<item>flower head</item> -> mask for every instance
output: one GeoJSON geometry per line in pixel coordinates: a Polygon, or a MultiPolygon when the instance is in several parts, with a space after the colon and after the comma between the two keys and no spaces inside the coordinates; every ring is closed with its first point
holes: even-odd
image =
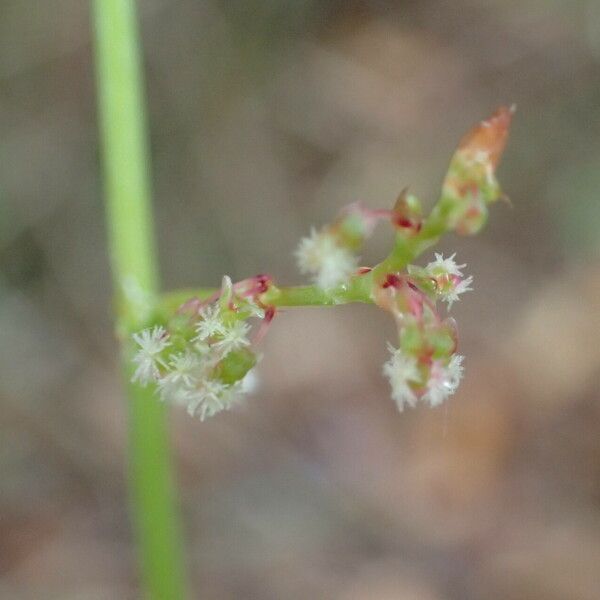
{"type": "Polygon", "coordinates": [[[450,309],[455,301],[459,300],[460,295],[468,291],[474,290],[471,286],[474,277],[470,276],[467,278],[452,282],[452,285],[448,286],[448,289],[444,290],[440,290],[440,294],[442,301],[448,303],[448,309],[450,309]]]}
{"type": "Polygon", "coordinates": [[[225,326],[222,319],[220,305],[215,303],[204,306],[200,311],[200,319],[196,325],[196,331],[197,335],[195,340],[199,342],[203,342],[216,335],[223,334],[225,330],[225,326]]]}
{"type": "Polygon", "coordinates": [[[441,404],[449,397],[455,393],[462,378],[464,370],[462,364],[464,357],[461,355],[454,354],[446,366],[440,361],[434,361],[431,368],[430,378],[427,383],[427,388],[422,398],[423,402],[428,402],[431,407],[435,407],[441,404]]]}
{"type": "Polygon", "coordinates": [[[200,355],[190,350],[184,352],[171,355],[170,360],[167,366],[167,373],[158,381],[158,385],[160,392],[160,396],[163,401],[172,400],[176,403],[180,403],[185,400],[186,396],[197,382],[202,373],[201,371],[202,363],[200,355]]]}
{"type": "Polygon", "coordinates": [[[237,350],[250,345],[248,337],[250,327],[245,321],[236,321],[221,333],[219,340],[215,342],[214,346],[225,355],[232,351],[237,350]]]}
{"type": "Polygon", "coordinates": [[[445,259],[441,253],[435,253],[435,260],[427,264],[425,268],[428,273],[433,277],[441,275],[453,275],[459,277],[463,275],[461,271],[467,264],[457,265],[454,259],[456,253],[445,259]]]}
{"type": "Polygon", "coordinates": [[[159,365],[165,366],[164,360],[160,356],[164,349],[170,345],[167,331],[161,326],[156,326],[152,329],[148,328],[132,335],[133,339],[139,348],[132,360],[137,366],[132,379],[133,383],[137,381],[144,385],[156,380],[160,377],[159,365]]]}
{"type": "Polygon", "coordinates": [[[410,384],[417,384],[421,378],[417,366],[417,362],[415,358],[406,354],[400,349],[396,349],[390,345],[388,347],[392,355],[388,361],[383,365],[383,373],[389,379],[392,390],[392,398],[396,403],[399,410],[402,411],[405,405],[412,407],[416,406],[417,397],[410,384]]]}
{"type": "Polygon", "coordinates": [[[248,347],[251,343],[248,337],[250,326],[245,320],[251,317],[266,319],[266,311],[252,300],[242,299],[244,310],[240,312],[239,305],[231,303],[233,287],[229,278],[224,278],[223,292],[230,297],[224,304],[222,294],[217,295],[207,304],[202,306],[190,322],[177,325],[172,339],[164,327],[158,326],[132,335],[139,349],[133,359],[137,366],[133,379],[145,385],[155,382],[161,400],[187,407],[188,412],[203,420],[219,412],[232,408],[249,389],[247,384],[250,380],[246,377],[257,361],[257,355],[248,347]],[[173,344],[178,349],[167,357],[165,349],[173,344]]]}
{"type": "Polygon", "coordinates": [[[339,244],[336,236],[327,231],[316,232],[313,228],[310,236],[302,239],[295,253],[299,269],[304,274],[312,274],[316,284],[323,289],[329,289],[346,282],[358,267],[357,259],[348,248],[339,244]]]}
{"type": "Polygon", "coordinates": [[[429,263],[424,269],[425,273],[435,281],[436,287],[436,294],[440,297],[442,301],[447,303],[449,309],[455,301],[459,300],[459,296],[464,293],[473,289],[471,285],[473,281],[473,276],[463,277],[462,269],[466,266],[465,264],[459,265],[454,260],[455,254],[445,259],[442,254],[435,253],[435,261],[429,263]]]}
{"type": "Polygon", "coordinates": [[[198,416],[201,421],[218,413],[225,410],[229,410],[239,403],[243,392],[241,381],[234,384],[226,384],[216,379],[206,379],[198,389],[188,395],[188,413],[192,416],[198,416]]]}

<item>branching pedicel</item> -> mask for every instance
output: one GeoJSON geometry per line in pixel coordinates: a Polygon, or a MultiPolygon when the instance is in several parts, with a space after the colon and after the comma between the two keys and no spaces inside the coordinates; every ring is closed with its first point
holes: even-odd
{"type": "Polygon", "coordinates": [[[463,374],[463,356],[457,354],[457,329],[453,319],[440,315],[436,305],[437,300],[447,303],[448,311],[461,294],[471,289],[472,277],[463,276],[464,265],[458,265],[453,256],[446,258],[439,254],[423,268],[409,264],[447,232],[454,231],[464,235],[477,233],[486,222],[489,204],[502,197],[495,175],[495,169],[505,146],[513,110],[502,106],[492,117],[476,126],[463,138],[451,161],[439,199],[428,217],[423,218],[420,200],[404,191],[391,210],[373,210],[354,204],[344,209],[335,222],[301,240],[295,254],[301,272],[312,276],[314,285],[278,289],[269,275],[260,275],[235,283],[225,275],[220,291],[176,292],[165,297],[157,308],[156,325],[132,336],[138,350],[132,359],[137,366],[133,379],[145,385],[155,384],[162,400],[187,406],[188,412],[202,420],[236,404],[247,387],[248,378],[259,359],[257,347],[280,306],[335,305],[356,302],[372,303],[392,314],[398,330],[398,347],[389,344],[391,356],[382,368],[391,385],[393,399],[400,410],[421,401],[433,407],[438,406],[456,391],[463,374]],[[359,267],[357,253],[379,221],[388,221],[396,229],[394,248],[384,260],[374,267],[359,267]]]}

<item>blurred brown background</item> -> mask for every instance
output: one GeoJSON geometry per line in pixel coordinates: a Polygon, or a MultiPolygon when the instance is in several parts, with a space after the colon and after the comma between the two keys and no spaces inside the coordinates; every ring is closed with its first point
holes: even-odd
{"type": "MultiPolygon", "coordinates": [[[[477,238],[444,240],[443,251],[456,251],[475,278],[475,290],[456,306],[467,378],[446,407],[397,413],[380,370],[394,332],[391,321],[372,307],[290,310],[278,317],[266,341],[260,388],[244,410],[201,423],[174,409],[172,414],[190,566],[198,599],[280,600],[592,600],[600,598],[600,260],[600,3],[594,0],[382,1],[254,0],[140,1],[148,89],[157,229],[165,287],[218,284],[222,273],[239,278],[267,271],[284,283],[300,282],[291,256],[298,239],[309,227],[330,220],[341,206],[358,199],[373,207],[389,206],[406,184],[431,205],[456,142],[465,130],[500,104],[515,102],[519,108],[499,178],[515,206],[495,205],[489,227],[477,238]]],[[[102,600],[138,597],[124,473],[126,419],[110,322],[110,279],[107,265],[87,1],[0,2],[0,599],[102,600]]],[[[384,234],[371,243],[363,262],[375,262],[387,249],[384,234]]]]}

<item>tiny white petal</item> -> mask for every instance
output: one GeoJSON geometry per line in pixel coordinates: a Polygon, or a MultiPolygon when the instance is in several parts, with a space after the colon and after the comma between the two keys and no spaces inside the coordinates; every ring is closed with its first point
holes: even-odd
{"type": "Polygon", "coordinates": [[[219,340],[213,345],[225,355],[232,351],[240,349],[251,344],[247,336],[250,329],[249,325],[243,321],[236,321],[234,324],[225,329],[221,335],[219,340]]]}
{"type": "Polygon", "coordinates": [[[155,361],[139,353],[133,359],[137,366],[131,380],[133,382],[138,382],[143,385],[146,385],[158,379],[160,372],[155,361]]]}
{"type": "Polygon", "coordinates": [[[435,361],[431,369],[430,379],[427,384],[427,391],[422,397],[423,401],[429,403],[430,407],[435,407],[441,404],[449,397],[455,393],[462,378],[464,369],[462,365],[463,356],[454,354],[446,367],[439,361],[435,361]]]}
{"type": "Polygon", "coordinates": [[[220,308],[218,304],[210,304],[200,309],[200,319],[196,325],[196,331],[197,335],[194,341],[203,342],[216,335],[221,334],[225,331],[225,326],[222,320],[220,308]]]}
{"type": "Polygon", "coordinates": [[[439,293],[442,301],[448,303],[448,309],[452,308],[452,304],[460,299],[459,296],[464,293],[468,291],[472,291],[474,289],[471,286],[474,277],[470,276],[457,282],[454,286],[447,290],[441,290],[439,293]]]}
{"type": "Polygon", "coordinates": [[[420,380],[420,375],[417,367],[417,363],[416,359],[389,345],[389,349],[392,354],[391,358],[383,365],[383,373],[389,379],[392,390],[392,398],[396,403],[399,410],[402,411],[405,405],[412,407],[416,406],[417,397],[409,382],[416,383],[420,380]]]}
{"type": "Polygon", "coordinates": [[[165,364],[160,355],[163,350],[170,345],[167,331],[161,326],[155,326],[153,329],[147,328],[138,333],[135,333],[131,336],[139,348],[132,360],[137,366],[132,378],[133,382],[139,382],[145,385],[157,379],[160,376],[159,365],[164,367],[165,364]]]}
{"type": "Polygon", "coordinates": [[[218,413],[225,410],[229,410],[239,402],[241,395],[241,382],[231,385],[225,384],[217,380],[208,379],[202,382],[202,386],[188,396],[188,413],[192,416],[198,416],[201,421],[218,413]]]}
{"type": "Polygon", "coordinates": [[[454,354],[449,363],[446,370],[447,378],[446,384],[451,390],[452,395],[457,390],[464,373],[464,368],[462,365],[464,358],[462,355],[454,354]]]}
{"type": "Polygon", "coordinates": [[[168,367],[168,372],[159,380],[158,385],[161,399],[164,401],[169,400],[179,404],[183,402],[190,391],[197,382],[201,372],[201,361],[200,356],[188,350],[188,351],[171,355],[168,367]]]}
{"type": "Polygon", "coordinates": [[[456,253],[447,258],[443,258],[443,254],[435,253],[435,261],[428,263],[425,269],[429,274],[435,277],[443,274],[452,275],[459,277],[462,277],[462,270],[467,264],[457,265],[454,259],[456,253]]]}

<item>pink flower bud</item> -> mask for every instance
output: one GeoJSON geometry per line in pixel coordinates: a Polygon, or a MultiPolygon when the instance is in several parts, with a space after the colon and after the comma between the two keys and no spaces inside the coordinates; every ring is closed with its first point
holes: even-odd
{"type": "Polygon", "coordinates": [[[411,236],[417,234],[421,230],[422,224],[422,208],[420,202],[417,197],[407,192],[407,190],[403,190],[400,194],[391,212],[391,220],[397,231],[405,235],[411,236]]]}

